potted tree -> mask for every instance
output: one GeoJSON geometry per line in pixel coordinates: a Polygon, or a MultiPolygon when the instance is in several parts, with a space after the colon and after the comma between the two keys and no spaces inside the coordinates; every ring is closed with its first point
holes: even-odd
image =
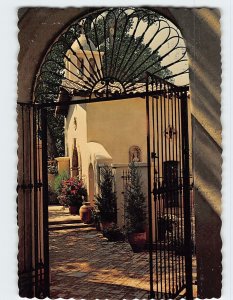
{"type": "Polygon", "coordinates": [[[73,177],[66,180],[63,180],[61,184],[61,191],[59,196],[58,197],[60,204],[64,206],[68,206],[71,214],[74,215],[79,213],[79,210],[82,205],[83,201],[86,201],[87,197],[87,190],[82,180],[77,177],[73,177]]]}
{"type": "Polygon", "coordinates": [[[117,200],[116,193],[114,190],[114,178],[112,172],[112,168],[106,165],[105,166],[101,168],[101,175],[100,173],[101,178],[99,186],[99,193],[95,198],[95,204],[97,208],[99,215],[101,224],[103,229],[112,225],[112,223],[116,223],[117,219],[117,200]]]}
{"type": "Polygon", "coordinates": [[[113,223],[110,227],[104,229],[103,232],[103,236],[107,238],[109,242],[125,241],[125,237],[122,231],[117,225],[118,224],[113,223]]]}
{"type": "Polygon", "coordinates": [[[145,203],[146,199],[144,194],[142,190],[141,174],[139,169],[134,162],[129,165],[129,174],[130,180],[126,185],[124,194],[125,200],[125,206],[126,228],[126,232],[128,236],[128,240],[134,252],[140,252],[144,250],[146,242],[146,232],[145,228],[146,224],[146,207],[145,203]]]}

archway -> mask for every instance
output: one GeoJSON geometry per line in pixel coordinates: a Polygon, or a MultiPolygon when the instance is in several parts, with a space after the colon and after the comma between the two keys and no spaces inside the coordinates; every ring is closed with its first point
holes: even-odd
{"type": "Polygon", "coordinates": [[[187,74],[186,49],[179,31],[168,21],[150,10],[129,8],[131,9],[105,9],[80,19],[58,38],[47,54],[39,73],[35,89],[35,103],[44,103],[43,107],[67,107],[73,104],[90,103],[105,100],[114,100],[147,96],[149,92],[154,92],[154,88],[162,90],[163,84],[160,78],[171,81],[175,78],[187,74]],[[145,71],[150,72],[154,79],[149,82],[145,80],[145,71]],[[178,64],[183,65],[177,73],[168,69],[178,64]],[[102,41],[98,40],[102,37],[97,31],[98,26],[103,26],[102,41]],[[148,37],[152,30],[153,24],[156,24],[152,37],[148,37]],[[150,48],[154,41],[156,48],[150,48]],[[127,27],[129,34],[124,34],[127,27]],[[160,34],[167,30],[167,35],[160,34]],[[65,104],[61,101],[69,101],[65,104]],[[94,33],[92,37],[90,32],[94,33]],[[63,92],[59,91],[63,88],[63,92]]]}

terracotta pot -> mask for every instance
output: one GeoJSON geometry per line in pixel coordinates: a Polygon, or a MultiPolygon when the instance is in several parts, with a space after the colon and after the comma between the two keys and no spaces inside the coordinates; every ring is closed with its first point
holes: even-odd
{"type": "Polygon", "coordinates": [[[141,232],[139,233],[130,233],[128,236],[128,240],[130,244],[133,251],[134,252],[140,252],[144,251],[146,242],[146,232],[141,232]]]}
{"type": "Polygon", "coordinates": [[[90,202],[84,202],[82,206],[81,206],[79,211],[80,217],[84,224],[90,224],[92,220],[92,207],[90,206],[90,202]]]}
{"type": "Polygon", "coordinates": [[[71,215],[78,215],[79,211],[79,207],[77,206],[69,206],[69,210],[71,215]]]}

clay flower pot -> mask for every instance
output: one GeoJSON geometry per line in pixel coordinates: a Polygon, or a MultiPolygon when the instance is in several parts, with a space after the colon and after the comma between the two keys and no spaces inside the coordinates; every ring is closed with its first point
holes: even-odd
{"type": "Polygon", "coordinates": [[[80,217],[84,224],[90,224],[92,220],[92,208],[90,204],[90,202],[84,202],[82,206],[80,207],[79,211],[80,217]]]}
{"type": "Polygon", "coordinates": [[[146,232],[138,232],[140,233],[135,232],[133,233],[129,233],[128,236],[128,240],[130,244],[133,251],[134,252],[136,253],[144,251],[146,243],[146,232]]]}

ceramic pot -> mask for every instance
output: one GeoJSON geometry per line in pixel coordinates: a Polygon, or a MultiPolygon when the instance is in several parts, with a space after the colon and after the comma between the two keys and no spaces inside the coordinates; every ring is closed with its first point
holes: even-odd
{"type": "Polygon", "coordinates": [[[84,202],[82,206],[81,206],[79,211],[80,217],[84,224],[90,224],[92,220],[92,208],[90,204],[90,202],[84,202]]]}
{"type": "Polygon", "coordinates": [[[146,243],[146,232],[141,232],[139,233],[130,233],[128,236],[128,240],[130,244],[133,251],[134,252],[140,252],[144,251],[146,243]]]}

